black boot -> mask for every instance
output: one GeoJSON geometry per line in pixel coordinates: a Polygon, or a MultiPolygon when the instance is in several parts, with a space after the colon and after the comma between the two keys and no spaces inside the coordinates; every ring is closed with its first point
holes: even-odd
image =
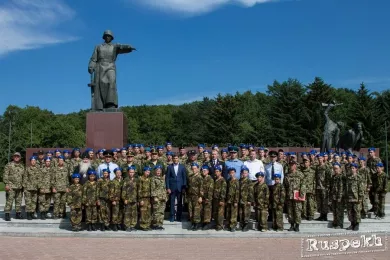
{"type": "Polygon", "coordinates": [[[104,227],[104,228],[107,232],[108,231],[110,230],[109,226],[105,226],[103,223],[104,227]]]}
{"type": "Polygon", "coordinates": [[[118,231],[117,226],[118,225],[113,224],[112,227],[112,231],[118,232],[116,231],[118,231]]]}
{"type": "Polygon", "coordinates": [[[202,228],[202,230],[208,230],[208,223],[203,223],[202,228]]]}
{"type": "Polygon", "coordinates": [[[353,226],[353,231],[359,231],[359,223],[355,223],[354,228],[353,226]]]}
{"type": "Polygon", "coordinates": [[[92,224],[87,224],[87,231],[92,231],[92,224]]]}
{"type": "Polygon", "coordinates": [[[32,220],[32,214],[34,213],[30,212],[27,212],[27,220],[32,220]]]}
{"type": "Polygon", "coordinates": [[[347,228],[345,229],[348,230],[353,230],[354,226],[355,226],[354,222],[351,222],[351,225],[347,228]]]}
{"type": "Polygon", "coordinates": [[[16,212],[15,220],[16,219],[21,219],[21,213],[20,212],[16,212]]]}
{"type": "Polygon", "coordinates": [[[295,224],[294,232],[295,230],[295,232],[299,232],[300,231],[299,228],[299,224],[295,224]]]}
{"type": "Polygon", "coordinates": [[[31,212],[31,216],[33,220],[38,218],[35,216],[36,212],[31,212]]]}
{"type": "Polygon", "coordinates": [[[46,220],[46,212],[42,212],[40,213],[41,215],[41,220],[46,220]]]}
{"type": "Polygon", "coordinates": [[[105,227],[104,223],[101,223],[100,226],[100,231],[104,232],[105,231],[105,227]]]}
{"type": "Polygon", "coordinates": [[[193,231],[196,231],[196,225],[194,222],[191,227],[192,232],[193,231]]]}
{"type": "Polygon", "coordinates": [[[91,224],[92,231],[96,231],[96,229],[95,224],[91,224]]]}
{"type": "Polygon", "coordinates": [[[323,218],[323,214],[322,214],[317,218],[314,220],[319,221],[323,221],[324,219],[323,218]]]}
{"type": "Polygon", "coordinates": [[[328,221],[327,214],[324,214],[323,217],[323,221],[328,221]]]}
{"type": "Polygon", "coordinates": [[[123,229],[122,228],[121,224],[117,224],[117,228],[119,231],[123,229]]]}
{"type": "Polygon", "coordinates": [[[249,231],[249,228],[248,223],[245,223],[243,227],[242,231],[245,232],[249,231]]]}
{"type": "Polygon", "coordinates": [[[11,213],[5,213],[5,221],[11,221],[10,214],[11,213]]]}
{"type": "Polygon", "coordinates": [[[290,229],[289,227],[288,231],[294,231],[295,230],[294,225],[295,224],[291,224],[290,229]]]}

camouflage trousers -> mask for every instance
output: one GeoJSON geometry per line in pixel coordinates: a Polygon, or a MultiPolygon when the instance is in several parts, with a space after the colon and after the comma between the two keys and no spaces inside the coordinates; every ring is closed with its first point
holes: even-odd
{"type": "Polygon", "coordinates": [[[306,193],[306,199],[302,204],[302,217],[305,218],[309,217],[313,218],[316,210],[315,205],[316,204],[315,199],[315,195],[312,193],[306,193]]]}
{"type": "Polygon", "coordinates": [[[328,204],[329,203],[328,198],[328,191],[324,189],[317,189],[316,192],[317,210],[320,214],[325,215],[327,215],[329,211],[328,204]]]}
{"type": "Polygon", "coordinates": [[[200,198],[197,196],[192,196],[194,197],[189,197],[188,200],[189,200],[188,207],[190,218],[192,223],[196,223],[196,224],[201,222],[201,205],[198,200],[200,198]]]}
{"type": "Polygon", "coordinates": [[[338,202],[337,200],[333,200],[332,203],[333,221],[333,226],[336,227],[336,226],[343,227],[344,217],[344,203],[342,202],[338,202]]]}
{"type": "Polygon", "coordinates": [[[93,206],[85,206],[86,218],[86,224],[93,224],[97,223],[98,215],[97,210],[97,206],[95,205],[91,205],[93,206]]]}
{"type": "Polygon", "coordinates": [[[290,224],[299,224],[301,223],[302,209],[303,203],[299,201],[296,201],[292,199],[289,199],[288,202],[288,220],[290,224]]]}
{"type": "Polygon", "coordinates": [[[275,230],[283,230],[283,213],[284,205],[280,205],[275,208],[272,208],[272,219],[273,223],[272,228],[275,230]]]}
{"type": "Polygon", "coordinates": [[[40,193],[38,197],[39,204],[39,208],[40,212],[48,212],[50,207],[51,195],[53,194],[49,193],[40,193]]]}
{"type": "Polygon", "coordinates": [[[377,206],[376,215],[376,216],[381,217],[385,217],[385,200],[386,194],[380,194],[376,193],[375,196],[375,205],[377,206]]]}
{"type": "Polygon", "coordinates": [[[31,191],[26,191],[24,192],[25,198],[26,208],[26,212],[28,212],[32,213],[36,211],[37,203],[37,198],[38,198],[37,194],[38,194],[37,190],[33,190],[31,191]]]}
{"type": "Polygon", "coordinates": [[[251,211],[251,205],[247,205],[249,204],[246,202],[244,203],[240,203],[239,206],[239,218],[241,223],[244,224],[248,223],[250,219],[251,211]]]}
{"type": "Polygon", "coordinates": [[[54,204],[54,210],[53,208],[54,217],[62,217],[63,214],[65,209],[66,203],[66,192],[57,192],[53,194],[54,204]]]}
{"type": "Polygon", "coordinates": [[[366,193],[365,191],[363,199],[361,203],[361,214],[363,215],[367,215],[368,213],[368,199],[369,195],[367,191],[366,193]]]}
{"type": "Polygon", "coordinates": [[[6,204],[4,210],[5,213],[10,213],[11,209],[12,210],[13,203],[15,200],[15,211],[17,212],[21,212],[21,206],[23,194],[22,189],[12,189],[6,192],[6,204]]]}
{"type": "Polygon", "coordinates": [[[141,200],[145,203],[141,206],[140,207],[140,227],[146,229],[150,228],[151,224],[151,207],[150,198],[144,198],[141,200]]]}
{"type": "Polygon", "coordinates": [[[377,209],[377,207],[375,202],[375,198],[376,192],[374,191],[378,188],[377,187],[373,185],[370,189],[369,193],[369,197],[370,203],[372,206],[374,210],[375,213],[377,209]]]}
{"type": "Polygon", "coordinates": [[[100,199],[100,206],[98,211],[99,215],[99,222],[104,224],[105,226],[109,226],[110,222],[110,218],[111,214],[110,206],[111,204],[109,200],[104,199],[100,199]]]}
{"type": "Polygon", "coordinates": [[[82,213],[81,207],[76,209],[71,209],[70,215],[70,219],[71,223],[73,229],[81,229],[82,213]]]}
{"type": "Polygon", "coordinates": [[[257,218],[256,216],[258,223],[258,229],[268,230],[268,221],[267,223],[268,216],[268,206],[264,208],[256,208],[257,218]]]}
{"type": "Polygon", "coordinates": [[[166,203],[165,201],[160,201],[156,202],[153,202],[152,208],[153,216],[152,223],[155,227],[156,226],[162,227],[163,225],[164,216],[166,203]]]}
{"type": "Polygon", "coordinates": [[[216,228],[223,228],[224,224],[224,217],[225,205],[220,205],[220,200],[218,199],[213,199],[213,203],[212,201],[214,214],[213,218],[215,219],[216,223],[216,228]]]}
{"type": "Polygon", "coordinates": [[[361,204],[357,202],[347,202],[347,206],[348,220],[352,223],[360,223],[361,221],[361,204]]]}
{"type": "Polygon", "coordinates": [[[124,224],[126,228],[133,228],[136,226],[137,222],[138,215],[137,208],[137,203],[135,202],[130,202],[126,205],[124,205],[124,214],[123,218],[124,220],[124,224]]]}
{"type": "Polygon", "coordinates": [[[203,223],[209,223],[211,222],[212,214],[212,203],[209,201],[203,201],[202,204],[202,213],[203,223]]]}
{"type": "Polygon", "coordinates": [[[228,203],[226,207],[226,212],[227,217],[226,217],[229,222],[229,227],[232,228],[234,227],[235,229],[237,226],[237,220],[238,210],[238,206],[236,207],[235,208],[234,203],[228,203]]]}
{"type": "Polygon", "coordinates": [[[113,205],[112,203],[111,212],[112,214],[111,219],[111,223],[114,224],[122,224],[122,206],[121,202],[117,201],[116,200],[116,205],[113,205]]]}

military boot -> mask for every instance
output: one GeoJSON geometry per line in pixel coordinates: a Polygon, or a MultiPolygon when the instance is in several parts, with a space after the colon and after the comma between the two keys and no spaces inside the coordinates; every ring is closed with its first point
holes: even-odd
{"type": "Polygon", "coordinates": [[[202,230],[208,230],[208,223],[203,223],[202,228],[202,230]]]}
{"type": "Polygon", "coordinates": [[[249,231],[249,228],[248,223],[245,223],[243,227],[242,231],[245,232],[249,231]]]}
{"type": "Polygon", "coordinates": [[[323,217],[323,221],[328,221],[327,214],[324,214],[323,217]]]}
{"type": "Polygon", "coordinates": [[[354,226],[354,222],[352,222],[350,226],[345,229],[347,230],[353,230],[354,226]]]}
{"type": "Polygon", "coordinates": [[[91,227],[92,231],[96,231],[96,229],[95,224],[91,224],[91,227]]]}
{"type": "Polygon", "coordinates": [[[41,215],[41,220],[46,220],[46,212],[42,212],[40,213],[41,215]]]}
{"type": "Polygon", "coordinates": [[[359,223],[355,223],[354,228],[353,226],[353,231],[359,231],[359,223]]]}
{"type": "Polygon", "coordinates": [[[324,217],[322,213],[318,218],[314,219],[317,221],[323,221],[324,220],[323,216],[324,217]]]}
{"type": "Polygon", "coordinates": [[[289,227],[288,231],[294,231],[295,229],[294,228],[294,224],[291,224],[290,229],[289,227]]]}
{"type": "Polygon", "coordinates": [[[16,212],[15,219],[21,219],[21,213],[20,212],[16,212]]]}
{"type": "Polygon", "coordinates": [[[34,213],[30,212],[27,212],[27,220],[32,220],[32,214],[34,213]]]}
{"type": "Polygon", "coordinates": [[[105,231],[105,227],[104,223],[101,223],[100,227],[100,231],[104,232],[105,231]]]}
{"type": "Polygon", "coordinates": [[[299,232],[300,231],[299,228],[299,224],[295,224],[294,232],[295,230],[295,232],[299,232]]]}
{"type": "Polygon", "coordinates": [[[196,225],[194,222],[191,227],[192,232],[193,231],[196,231],[196,225]]]}
{"type": "Polygon", "coordinates": [[[112,231],[118,232],[116,231],[118,231],[117,226],[118,225],[113,224],[112,227],[112,231]]]}
{"type": "Polygon", "coordinates": [[[88,224],[87,231],[92,231],[92,224],[88,224]]]}
{"type": "Polygon", "coordinates": [[[5,221],[11,221],[10,214],[11,213],[5,213],[5,221]]]}

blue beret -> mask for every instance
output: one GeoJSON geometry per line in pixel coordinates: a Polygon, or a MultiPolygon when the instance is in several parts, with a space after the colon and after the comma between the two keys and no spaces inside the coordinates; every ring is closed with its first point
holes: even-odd
{"type": "Polygon", "coordinates": [[[132,166],[127,167],[127,171],[132,170],[136,170],[136,166],[134,165],[130,165],[132,166]]]}
{"type": "Polygon", "coordinates": [[[72,179],[79,178],[80,180],[81,177],[79,173],[73,173],[71,177],[72,179]]]}
{"type": "Polygon", "coordinates": [[[339,154],[344,155],[347,153],[344,151],[343,151],[339,154]]]}
{"type": "Polygon", "coordinates": [[[289,152],[290,157],[292,155],[296,155],[296,152],[289,152]]]}
{"type": "Polygon", "coordinates": [[[106,172],[110,173],[110,170],[108,169],[104,169],[103,168],[102,173],[106,172]]]}
{"type": "Polygon", "coordinates": [[[94,150],[91,148],[87,148],[85,151],[85,153],[89,153],[90,152],[94,150]]]}
{"type": "Polygon", "coordinates": [[[139,147],[144,147],[144,144],[139,144],[139,147]]]}
{"type": "Polygon", "coordinates": [[[209,169],[209,166],[208,165],[204,165],[200,168],[205,169],[209,169]]]}
{"type": "Polygon", "coordinates": [[[259,147],[258,150],[261,151],[261,150],[264,151],[264,147],[259,147]]]}
{"type": "Polygon", "coordinates": [[[335,158],[336,157],[340,157],[340,155],[336,153],[336,155],[335,153],[333,157],[335,158]]]}
{"type": "Polygon", "coordinates": [[[198,148],[205,148],[205,145],[203,144],[198,144],[198,148]]]}
{"type": "Polygon", "coordinates": [[[359,168],[357,167],[359,166],[355,163],[351,163],[351,167],[359,168]]]}
{"type": "Polygon", "coordinates": [[[249,168],[247,166],[243,165],[241,168],[241,172],[246,171],[244,170],[249,171],[249,168]]]}
{"type": "Polygon", "coordinates": [[[366,158],[362,156],[357,159],[360,161],[366,161],[366,158]]]}
{"type": "Polygon", "coordinates": [[[78,151],[80,151],[80,148],[73,148],[73,152],[78,151]]]}
{"type": "Polygon", "coordinates": [[[113,152],[117,152],[117,148],[113,148],[112,147],[111,152],[115,153],[113,152]]]}
{"type": "Polygon", "coordinates": [[[100,149],[96,152],[101,153],[105,152],[104,151],[104,149],[100,149]]]}
{"type": "Polygon", "coordinates": [[[36,156],[32,156],[28,159],[30,159],[30,161],[35,160],[37,160],[37,157],[36,156]]]}
{"type": "Polygon", "coordinates": [[[217,171],[222,171],[222,167],[220,165],[216,165],[218,166],[215,166],[214,170],[216,171],[219,170],[217,171]]]}
{"type": "Polygon", "coordinates": [[[173,144],[170,142],[168,142],[167,141],[166,146],[171,145],[173,144]]]}
{"type": "Polygon", "coordinates": [[[375,153],[376,149],[377,148],[372,147],[368,148],[368,152],[373,151],[374,151],[375,153]]]}
{"type": "Polygon", "coordinates": [[[165,148],[163,147],[165,146],[161,146],[161,145],[156,148],[160,150],[165,148]]]}
{"type": "Polygon", "coordinates": [[[169,151],[165,153],[167,154],[165,155],[169,156],[173,156],[173,152],[169,151]]]}
{"type": "Polygon", "coordinates": [[[139,148],[141,146],[138,144],[134,144],[133,147],[135,148],[139,148]]]}
{"type": "Polygon", "coordinates": [[[219,146],[215,144],[213,146],[212,144],[212,149],[218,148],[219,146]]]}
{"type": "Polygon", "coordinates": [[[70,152],[69,150],[65,150],[64,149],[63,154],[67,153],[71,153],[70,152]]]}
{"type": "Polygon", "coordinates": [[[312,155],[317,153],[317,151],[315,150],[311,150],[310,153],[312,155]]]}
{"type": "Polygon", "coordinates": [[[336,162],[332,164],[334,165],[332,166],[337,166],[341,167],[340,163],[336,162]]]}
{"type": "Polygon", "coordinates": [[[236,169],[233,167],[229,167],[228,170],[228,172],[232,171],[236,172],[236,169]]]}
{"type": "Polygon", "coordinates": [[[281,179],[281,174],[280,173],[276,173],[273,175],[273,179],[277,178],[281,179]]]}
{"type": "Polygon", "coordinates": [[[228,149],[224,148],[221,150],[221,153],[225,153],[224,152],[228,153],[228,149]]]}
{"type": "Polygon", "coordinates": [[[204,150],[203,153],[207,153],[211,154],[211,151],[209,150],[204,150]]]}
{"type": "Polygon", "coordinates": [[[90,175],[96,175],[96,172],[93,170],[91,170],[87,172],[89,176],[90,175]]]}
{"type": "Polygon", "coordinates": [[[191,167],[195,166],[199,168],[199,165],[196,163],[191,163],[191,167]]]}
{"type": "Polygon", "coordinates": [[[128,149],[133,147],[133,144],[128,144],[127,146],[127,150],[128,149]]]}
{"type": "Polygon", "coordinates": [[[331,148],[329,151],[329,153],[333,153],[334,152],[331,148]]]}
{"type": "Polygon", "coordinates": [[[381,163],[377,163],[376,166],[377,167],[384,167],[383,163],[379,162],[381,163]]]}
{"type": "Polygon", "coordinates": [[[54,153],[50,150],[45,154],[52,154],[54,153]]]}
{"type": "Polygon", "coordinates": [[[241,148],[246,147],[246,145],[242,143],[238,146],[241,148]]]}
{"type": "Polygon", "coordinates": [[[160,165],[156,165],[154,168],[154,170],[160,169],[164,168],[160,165]]]}
{"type": "Polygon", "coordinates": [[[305,152],[301,152],[300,155],[302,156],[308,154],[305,152]]]}
{"type": "Polygon", "coordinates": [[[117,171],[121,171],[123,170],[119,167],[117,169],[116,167],[113,171],[115,174],[117,171]]]}
{"type": "Polygon", "coordinates": [[[151,167],[147,166],[146,165],[143,169],[143,171],[151,171],[151,167]]]}
{"type": "Polygon", "coordinates": [[[256,176],[255,174],[256,178],[262,176],[260,177],[264,177],[265,176],[264,172],[258,172],[257,174],[256,172],[256,176]]]}
{"type": "Polygon", "coordinates": [[[56,158],[60,159],[65,160],[64,156],[61,155],[56,158]]]}
{"type": "Polygon", "coordinates": [[[49,161],[53,160],[49,157],[45,157],[44,160],[45,161],[49,160],[49,161]]]}
{"type": "Polygon", "coordinates": [[[60,152],[60,153],[62,152],[58,149],[57,149],[54,151],[55,153],[60,152]]]}
{"type": "Polygon", "coordinates": [[[151,150],[151,148],[150,147],[146,147],[144,150],[147,152],[150,152],[151,150]]]}
{"type": "Polygon", "coordinates": [[[123,147],[122,146],[121,151],[127,151],[127,147],[123,147]]]}

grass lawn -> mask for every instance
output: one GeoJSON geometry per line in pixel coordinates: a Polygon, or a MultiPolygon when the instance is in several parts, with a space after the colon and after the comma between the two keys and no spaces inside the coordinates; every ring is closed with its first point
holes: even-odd
{"type": "Polygon", "coordinates": [[[0,182],[0,191],[4,191],[4,188],[5,186],[3,182],[0,182]]]}

